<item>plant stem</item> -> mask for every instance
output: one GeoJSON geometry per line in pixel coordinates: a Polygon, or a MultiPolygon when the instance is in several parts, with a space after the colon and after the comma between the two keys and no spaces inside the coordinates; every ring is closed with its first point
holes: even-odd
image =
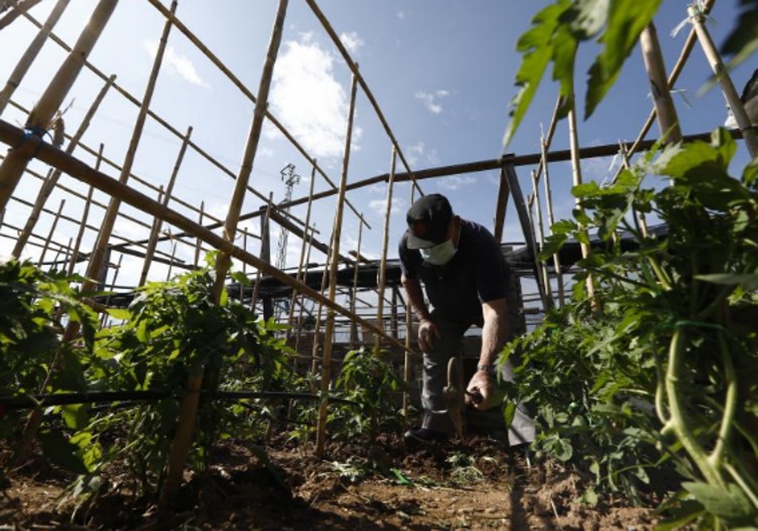
{"type": "Polygon", "coordinates": [[[676,435],[699,469],[708,483],[723,488],[725,484],[718,470],[712,466],[704,450],[695,437],[686,419],[683,405],[678,386],[679,379],[683,371],[683,359],[685,347],[685,336],[682,328],[677,328],[674,333],[670,344],[669,355],[669,363],[666,378],[666,387],[672,423],[676,435]]]}
{"type": "Polygon", "coordinates": [[[736,413],[738,402],[738,385],[734,365],[728,347],[724,332],[718,332],[719,349],[723,360],[727,391],[725,401],[726,402],[716,445],[709,458],[710,463],[716,470],[720,469],[722,464],[724,453],[729,443],[734,426],[734,420],[736,413]]]}

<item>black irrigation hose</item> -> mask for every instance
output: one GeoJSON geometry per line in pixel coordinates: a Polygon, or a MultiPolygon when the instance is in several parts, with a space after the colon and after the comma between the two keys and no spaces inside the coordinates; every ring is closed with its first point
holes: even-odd
{"type": "MultiPolygon", "coordinates": [[[[170,396],[177,398],[183,397],[184,393],[171,393],[164,391],[95,391],[80,393],[65,393],[45,395],[8,397],[0,397],[0,407],[7,411],[26,409],[30,409],[40,406],[54,406],[80,404],[104,404],[127,401],[134,402],[146,402],[157,401],[170,396]]],[[[320,400],[320,396],[315,394],[278,392],[218,391],[210,394],[211,398],[225,400],[274,399],[320,400]]],[[[352,401],[339,398],[329,397],[328,402],[352,405],[357,405],[352,401]]]]}

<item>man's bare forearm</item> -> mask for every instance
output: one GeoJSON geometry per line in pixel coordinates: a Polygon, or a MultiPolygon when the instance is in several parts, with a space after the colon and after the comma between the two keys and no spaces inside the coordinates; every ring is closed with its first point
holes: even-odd
{"type": "Polygon", "coordinates": [[[430,319],[430,313],[425,303],[422,289],[418,279],[408,279],[403,275],[401,280],[407,294],[411,306],[416,315],[419,320],[426,320],[430,319]]]}
{"type": "Polygon", "coordinates": [[[484,365],[493,365],[503,347],[506,343],[508,338],[508,317],[507,306],[504,299],[483,304],[484,323],[482,334],[482,343],[479,364],[484,365]]]}

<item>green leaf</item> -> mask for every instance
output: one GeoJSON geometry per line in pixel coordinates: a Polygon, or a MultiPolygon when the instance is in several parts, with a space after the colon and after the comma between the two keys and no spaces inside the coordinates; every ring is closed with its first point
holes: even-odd
{"type": "Polygon", "coordinates": [[[733,56],[727,65],[730,69],[735,67],[743,62],[758,49],[758,0],[740,0],[744,10],[740,13],[737,24],[722,46],[721,53],[725,56],[733,56]]]}
{"type": "Polygon", "coordinates": [[[569,238],[567,234],[555,234],[548,236],[539,254],[540,260],[549,260],[554,254],[558,253],[564,244],[569,238]]]}
{"type": "Polygon", "coordinates": [[[697,279],[714,284],[734,286],[735,285],[739,285],[748,290],[758,289],[758,274],[707,274],[705,275],[698,275],[694,277],[697,279]]]}
{"type": "Polygon", "coordinates": [[[606,30],[601,39],[604,44],[604,48],[591,67],[585,106],[585,120],[590,117],[609,89],[615,82],[625,61],[635,46],[643,29],[651,22],[660,5],[663,0],[611,0],[608,16],[606,30]]]}
{"type": "Polygon", "coordinates": [[[754,523],[755,513],[748,499],[741,489],[736,484],[729,484],[726,490],[704,483],[696,482],[683,482],[682,487],[693,495],[697,501],[703,505],[706,510],[724,520],[731,525],[748,525],[754,523]]]}
{"type": "Polygon", "coordinates": [[[52,463],[77,474],[86,474],[88,471],[81,458],[77,453],[78,448],[69,442],[62,433],[49,430],[41,430],[38,437],[44,454],[52,463]]]}
{"type": "Polygon", "coordinates": [[[130,318],[130,314],[129,310],[125,309],[113,308],[109,308],[106,310],[109,315],[115,319],[120,320],[128,321],[130,318]]]}
{"type": "Polygon", "coordinates": [[[747,186],[751,186],[755,185],[758,178],[758,157],[751,160],[746,166],[743,171],[742,182],[747,186]]]}
{"type": "Polygon", "coordinates": [[[505,423],[506,427],[510,428],[511,426],[517,410],[517,404],[512,401],[505,401],[503,409],[503,416],[505,423]]]}
{"type": "Polygon", "coordinates": [[[62,415],[65,422],[68,427],[75,430],[80,430],[86,427],[88,423],[88,414],[83,404],[74,404],[63,406],[62,411],[62,415]]]}
{"type": "Polygon", "coordinates": [[[550,5],[538,13],[532,21],[533,27],[521,36],[517,44],[517,51],[524,53],[523,61],[516,75],[516,85],[522,87],[511,102],[510,120],[503,140],[504,148],[508,146],[528,109],[541,81],[548,64],[553,56],[552,38],[561,16],[572,4],[566,0],[559,0],[556,4],[550,5]]]}

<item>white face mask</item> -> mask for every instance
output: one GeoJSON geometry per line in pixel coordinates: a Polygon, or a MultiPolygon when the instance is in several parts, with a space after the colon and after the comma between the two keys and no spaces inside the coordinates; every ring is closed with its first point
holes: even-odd
{"type": "Polygon", "coordinates": [[[446,264],[453,258],[457,251],[457,249],[453,244],[452,238],[444,242],[433,247],[419,250],[424,261],[430,264],[440,266],[446,264]]]}

